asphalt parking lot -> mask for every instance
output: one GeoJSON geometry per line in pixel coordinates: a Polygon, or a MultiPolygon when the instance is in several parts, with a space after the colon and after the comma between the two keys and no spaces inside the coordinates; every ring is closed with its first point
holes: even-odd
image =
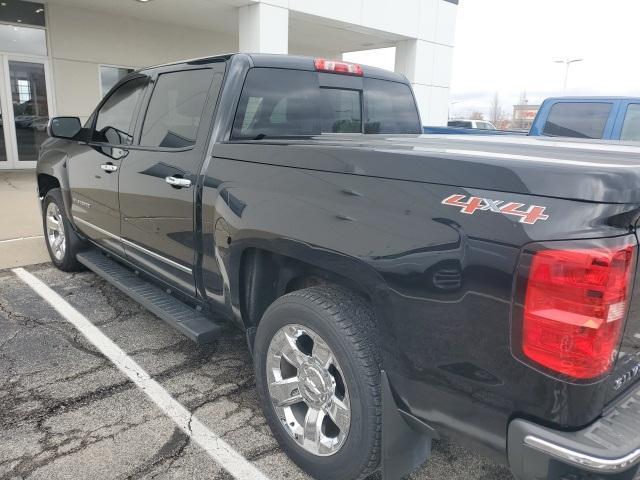
{"type": "MultiPolygon", "coordinates": [[[[0,270],[0,479],[148,479],[153,478],[228,479],[233,477],[187,435],[78,331],[11,270],[0,270]]],[[[258,406],[251,363],[243,334],[229,326],[221,338],[212,346],[198,347],[89,271],[67,275],[46,263],[26,269],[65,299],[137,363],[172,396],[269,479],[302,479],[309,478],[290,462],[271,436],[258,406]]],[[[435,444],[434,455],[424,467],[409,478],[416,479],[511,479],[506,469],[471,453],[453,443],[443,441],[435,444]]]]}

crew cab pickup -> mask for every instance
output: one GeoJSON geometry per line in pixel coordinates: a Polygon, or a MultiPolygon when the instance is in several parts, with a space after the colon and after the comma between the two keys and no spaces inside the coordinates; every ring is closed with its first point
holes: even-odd
{"type": "Polygon", "coordinates": [[[428,134],[500,135],[520,135],[561,137],[587,139],[618,140],[625,142],[640,142],[640,98],[636,97],[553,97],[545,100],[540,107],[529,132],[523,131],[498,130],[471,128],[466,128],[464,122],[452,126],[450,121],[448,127],[427,126],[423,127],[423,133],[428,134]]]}
{"type": "Polygon", "coordinates": [[[635,478],[640,460],[640,284],[637,279],[637,224],[640,214],[640,147],[544,138],[424,135],[412,91],[405,77],[378,69],[306,57],[236,54],[188,61],[141,70],[123,78],[102,101],[83,127],[76,117],[53,118],[36,167],[46,240],[53,264],[66,272],[87,266],[196,342],[218,342],[221,323],[231,321],[244,330],[254,361],[257,393],[271,431],[291,458],[316,479],[361,479],[381,469],[384,479],[399,479],[428,459],[432,440],[447,435],[508,465],[518,479],[635,478]]]}
{"type": "Polygon", "coordinates": [[[536,136],[540,135],[570,137],[575,138],[632,141],[640,141],[640,98],[634,97],[559,97],[546,99],[541,106],[530,130],[529,135],[536,136]]]}

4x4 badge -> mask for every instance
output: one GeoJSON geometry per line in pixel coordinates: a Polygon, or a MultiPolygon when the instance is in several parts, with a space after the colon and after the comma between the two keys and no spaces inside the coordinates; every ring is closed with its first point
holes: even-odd
{"type": "Polygon", "coordinates": [[[445,205],[459,207],[461,212],[465,214],[471,215],[478,211],[489,211],[495,213],[520,217],[518,222],[528,224],[534,224],[539,220],[546,221],[549,217],[549,215],[544,214],[546,207],[535,205],[527,205],[515,202],[507,202],[471,196],[465,201],[466,195],[455,194],[444,199],[441,203],[445,205]]]}

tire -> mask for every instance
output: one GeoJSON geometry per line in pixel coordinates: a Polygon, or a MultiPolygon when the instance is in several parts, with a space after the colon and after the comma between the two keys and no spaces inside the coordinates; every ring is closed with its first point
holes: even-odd
{"type": "Polygon", "coordinates": [[[59,269],[66,272],[78,271],[83,269],[82,265],[76,260],[76,254],[80,252],[84,246],[84,242],[76,233],[71,226],[65,212],[64,204],[60,188],[50,189],[44,198],[42,211],[43,219],[43,226],[45,241],[52,263],[59,269]]]}
{"type": "Polygon", "coordinates": [[[279,444],[296,464],[315,478],[321,480],[354,480],[363,478],[377,470],[380,462],[382,428],[379,345],[374,314],[368,302],[354,292],[337,286],[319,286],[293,292],[279,298],[265,312],[257,329],[254,346],[254,359],[256,371],[256,385],[262,407],[268,423],[279,444]],[[323,418],[315,424],[321,428],[311,428],[313,418],[323,418]],[[284,391],[274,388],[282,383],[284,391]],[[278,359],[276,353],[287,351],[278,359]],[[297,352],[306,352],[303,357],[297,352]],[[319,365],[330,365],[327,369],[319,365]],[[343,414],[348,410],[349,416],[343,414]]]}

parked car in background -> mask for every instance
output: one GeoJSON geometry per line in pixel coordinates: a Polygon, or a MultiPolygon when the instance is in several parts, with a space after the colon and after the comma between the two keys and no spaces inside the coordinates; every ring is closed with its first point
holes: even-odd
{"type": "Polygon", "coordinates": [[[452,120],[448,121],[448,127],[459,128],[466,128],[486,130],[496,130],[496,127],[490,122],[482,120],[464,119],[460,119],[456,120],[452,120]]]}

